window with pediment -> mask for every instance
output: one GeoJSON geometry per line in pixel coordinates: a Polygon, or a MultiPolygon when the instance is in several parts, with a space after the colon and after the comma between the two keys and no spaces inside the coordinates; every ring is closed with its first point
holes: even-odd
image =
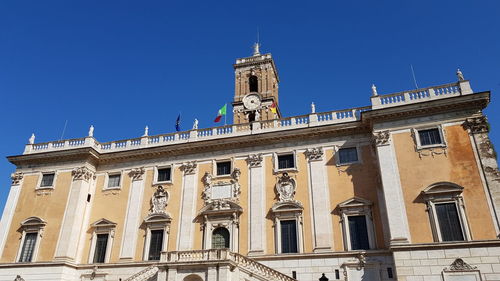
{"type": "Polygon", "coordinates": [[[338,208],[340,212],[343,233],[344,247],[347,250],[367,250],[375,248],[375,242],[374,229],[372,217],[372,212],[371,208],[373,204],[371,201],[357,197],[354,197],[339,204],[338,208]]]}
{"type": "Polygon", "coordinates": [[[162,252],[166,251],[168,247],[169,234],[170,230],[171,218],[170,214],[166,212],[169,196],[168,192],[161,186],[158,186],[156,191],[151,198],[151,207],[148,215],[144,220],[143,224],[146,230],[146,234],[143,255],[143,260],[161,260],[162,252]]]}
{"type": "Polygon", "coordinates": [[[43,235],[43,231],[47,223],[42,219],[38,217],[30,217],[23,221],[19,230],[22,233],[20,246],[18,252],[16,260],[18,262],[34,262],[37,260],[38,252],[41,243],[41,239],[43,235]]]}
{"type": "Polygon", "coordinates": [[[110,258],[114,237],[116,227],[116,223],[103,218],[91,224],[92,231],[92,235],[90,251],[89,258],[89,263],[108,263],[110,258]]]}

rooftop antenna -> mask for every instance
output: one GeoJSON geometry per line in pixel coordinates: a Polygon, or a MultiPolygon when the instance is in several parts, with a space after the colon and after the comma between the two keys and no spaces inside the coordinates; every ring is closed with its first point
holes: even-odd
{"type": "Polygon", "coordinates": [[[419,88],[417,83],[414,71],[412,64],[410,64],[412,75],[415,87],[417,89],[419,88]]]}
{"type": "Polygon", "coordinates": [[[60,139],[61,141],[63,139],[65,131],[67,126],[68,120],[66,120],[65,123],[62,133],[60,139]]]}

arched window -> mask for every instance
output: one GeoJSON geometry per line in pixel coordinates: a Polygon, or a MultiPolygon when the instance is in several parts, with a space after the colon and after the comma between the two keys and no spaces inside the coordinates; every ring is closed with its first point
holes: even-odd
{"type": "Polygon", "coordinates": [[[249,84],[250,92],[258,92],[258,78],[256,76],[252,75],[253,76],[250,76],[249,80],[249,84]]]}
{"type": "Polygon", "coordinates": [[[223,227],[219,227],[213,231],[212,238],[212,248],[215,249],[221,249],[228,248],[230,247],[229,240],[230,235],[229,231],[225,228],[223,227]]]}

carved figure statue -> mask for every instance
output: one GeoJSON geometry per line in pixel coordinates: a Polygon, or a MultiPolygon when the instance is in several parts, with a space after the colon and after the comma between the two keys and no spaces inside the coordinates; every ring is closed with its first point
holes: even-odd
{"type": "Polygon", "coordinates": [[[239,180],[241,173],[240,169],[239,168],[235,168],[233,172],[232,173],[232,178],[237,181],[239,181],[239,180]]]}
{"type": "Polygon", "coordinates": [[[15,281],[26,281],[19,275],[18,274],[14,280],[15,281]]]}
{"type": "Polygon", "coordinates": [[[33,133],[29,139],[29,144],[34,144],[35,140],[35,134],[33,133]]]}
{"type": "Polygon", "coordinates": [[[165,212],[165,207],[166,209],[168,199],[168,195],[166,191],[164,190],[162,186],[158,186],[158,187],[152,198],[152,213],[155,214],[160,214],[165,212]]]}
{"type": "Polygon", "coordinates": [[[198,128],[198,123],[199,123],[198,119],[195,118],[194,121],[192,129],[195,130],[199,129],[198,128]]]}
{"type": "Polygon", "coordinates": [[[253,46],[253,55],[255,56],[260,55],[260,49],[259,51],[260,45],[259,43],[255,43],[253,46]]]}
{"type": "Polygon", "coordinates": [[[144,131],[144,135],[142,136],[148,136],[149,130],[148,126],[146,126],[144,131]]]}
{"type": "Polygon", "coordinates": [[[212,176],[209,172],[205,172],[204,177],[203,175],[202,181],[203,181],[205,186],[210,186],[210,185],[212,181],[212,176]]]}
{"type": "Polygon", "coordinates": [[[316,111],[314,102],[312,102],[311,105],[311,113],[315,113],[315,111],[316,111]]]}
{"type": "Polygon", "coordinates": [[[93,137],[94,130],[94,126],[92,124],[89,129],[88,134],[89,137],[93,137]]]}
{"type": "Polygon", "coordinates": [[[372,96],[378,96],[377,89],[375,85],[373,83],[371,87],[372,91],[372,96]]]}
{"type": "Polygon", "coordinates": [[[463,74],[460,69],[457,69],[457,70],[456,74],[459,81],[463,81],[465,80],[463,74]]]}

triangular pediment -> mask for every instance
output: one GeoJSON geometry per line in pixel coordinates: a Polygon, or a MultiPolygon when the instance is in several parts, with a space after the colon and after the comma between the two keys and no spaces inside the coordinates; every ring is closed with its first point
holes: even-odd
{"type": "Polygon", "coordinates": [[[340,203],[338,204],[339,208],[349,208],[356,207],[369,206],[373,204],[371,201],[358,197],[353,197],[340,203]]]}
{"type": "Polygon", "coordinates": [[[115,227],[116,225],[117,224],[113,222],[104,218],[102,218],[91,224],[91,227],[115,227]]]}
{"type": "Polygon", "coordinates": [[[440,182],[431,185],[423,190],[422,193],[426,195],[441,194],[459,193],[458,194],[462,193],[464,188],[456,184],[449,182],[440,182]]]}

